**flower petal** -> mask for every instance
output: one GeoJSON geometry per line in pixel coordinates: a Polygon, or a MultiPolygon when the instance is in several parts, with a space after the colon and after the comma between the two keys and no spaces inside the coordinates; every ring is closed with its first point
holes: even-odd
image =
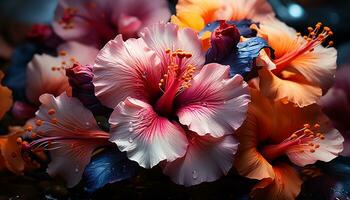
{"type": "Polygon", "coordinates": [[[0,136],[0,159],[3,159],[6,168],[12,172],[16,174],[22,174],[25,168],[25,163],[21,155],[21,147],[17,142],[17,138],[21,136],[25,133],[25,130],[20,127],[9,127],[9,134],[4,136],[0,136]]]}
{"type": "Polygon", "coordinates": [[[27,97],[32,103],[39,104],[39,96],[45,93],[49,93],[57,96],[63,92],[69,90],[69,85],[68,80],[63,71],[54,70],[51,68],[61,66],[61,62],[63,61],[61,57],[53,57],[47,54],[35,55],[32,61],[28,64],[27,71],[27,84],[26,93],[27,97]]]}
{"type": "MultiPolygon", "coordinates": [[[[326,48],[321,45],[319,45],[311,51],[308,51],[298,56],[291,61],[286,69],[288,71],[296,72],[304,77],[309,82],[313,85],[323,86],[321,88],[327,88],[331,85],[336,68],[337,53],[336,49],[332,48],[326,48]]],[[[293,28],[289,27],[284,23],[276,19],[272,19],[260,25],[260,32],[268,36],[268,40],[269,44],[275,51],[276,59],[277,59],[288,53],[294,52],[307,42],[307,41],[302,38],[298,38],[297,33],[293,28]]]]}
{"type": "Polygon", "coordinates": [[[65,56],[70,57],[76,60],[81,64],[85,65],[89,64],[93,64],[99,51],[99,50],[93,47],[89,46],[73,41],[72,41],[60,45],[58,48],[58,52],[64,51],[68,54],[65,56]]]}
{"type": "Polygon", "coordinates": [[[240,143],[238,151],[236,157],[235,155],[235,160],[234,165],[240,175],[253,179],[257,179],[260,180],[270,178],[268,179],[273,179],[275,176],[272,166],[259,152],[257,148],[258,148],[259,137],[258,135],[259,127],[257,123],[257,119],[255,115],[251,114],[251,109],[248,113],[247,118],[242,127],[237,130],[236,134],[240,143]]]}
{"type": "Polygon", "coordinates": [[[248,106],[250,99],[248,87],[241,76],[237,75],[229,79],[229,66],[224,66],[217,64],[209,64],[204,66],[202,70],[196,75],[191,83],[192,86],[179,95],[177,101],[180,104],[177,113],[180,123],[187,126],[191,130],[202,136],[206,134],[209,134],[214,137],[220,137],[224,135],[231,134],[238,128],[239,128],[245,119],[248,106]]]}
{"type": "Polygon", "coordinates": [[[146,28],[141,32],[141,36],[144,40],[148,47],[155,51],[160,59],[161,57],[163,67],[167,67],[170,63],[169,56],[166,52],[167,48],[173,51],[180,49],[184,51],[192,54],[192,57],[187,59],[183,62],[183,66],[190,64],[200,69],[205,61],[205,56],[202,50],[201,46],[201,42],[196,32],[188,28],[180,29],[177,25],[169,23],[158,23],[146,28]]]}
{"type": "Polygon", "coordinates": [[[2,118],[5,114],[11,107],[13,102],[12,95],[12,91],[8,88],[1,85],[1,82],[4,76],[3,72],[1,70],[0,73],[0,119],[2,119],[2,118]]]}
{"type": "Polygon", "coordinates": [[[95,93],[102,103],[108,107],[113,108],[116,106],[128,96],[148,100],[155,94],[160,92],[158,84],[161,76],[161,68],[159,59],[152,50],[150,50],[142,39],[130,39],[124,42],[121,35],[120,35],[108,43],[100,52],[97,57],[94,67],[94,75],[93,82],[95,86],[95,93]]]}
{"type": "Polygon", "coordinates": [[[90,161],[92,153],[96,148],[107,144],[108,140],[108,134],[101,131],[98,126],[91,112],[82,105],[77,98],[69,97],[64,93],[56,98],[54,96],[47,94],[42,95],[40,98],[42,104],[36,114],[38,119],[42,121],[42,125],[39,126],[34,130],[42,137],[34,142],[39,142],[48,138],[54,138],[48,147],[50,151],[51,159],[47,171],[50,176],[58,176],[64,179],[67,183],[68,188],[76,185],[80,180],[84,171],[85,167],[90,161]]]}
{"type": "MultiPolygon", "coordinates": [[[[322,94],[322,90],[318,87],[313,85],[308,84],[307,82],[303,81],[305,83],[297,83],[293,81],[289,80],[283,80],[273,74],[267,69],[264,67],[258,71],[260,79],[259,84],[260,90],[262,94],[269,98],[277,101],[282,99],[286,99],[291,102],[296,104],[300,107],[308,106],[316,102],[322,94]]],[[[297,78],[301,78],[298,75],[297,78]]]]}
{"type": "Polygon", "coordinates": [[[93,192],[109,183],[112,183],[124,180],[130,178],[135,175],[138,167],[137,163],[131,161],[126,157],[125,153],[122,153],[117,150],[113,149],[109,149],[104,151],[93,157],[91,162],[87,166],[84,172],[84,176],[83,181],[84,179],[86,184],[85,190],[89,192],[93,192]]]}
{"type": "Polygon", "coordinates": [[[300,191],[301,186],[303,182],[296,171],[292,167],[285,164],[279,164],[275,167],[274,165],[275,179],[264,179],[253,188],[250,194],[253,199],[261,199],[278,200],[282,199],[287,200],[292,200],[296,198],[300,191]]]}
{"type": "Polygon", "coordinates": [[[316,150],[311,146],[303,144],[295,145],[288,149],[286,153],[290,160],[295,164],[299,166],[304,166],[309,164],[313,164],[317,161],[321,161],[328,162],[332,160],[337,157],[340,152],[342,152],[344,139],[337,129],[333,129],[328,131],[328,132],[324,134],[325,139],[316,138],[311,141],[314,144],[319,146],[316,150]],[[315,150],[312,152],[310,151],[315,150]]]}
{"type": "Polygon", "coordinates": [[[238,147],[238,142],[230,135],[219,138],[214,138],[208,135],[206,136],[199,136],[192,132],[188,132],[189,142],[190,142],[186,153],[184,157],[179,158],[172,162],[166,162],[162,165],[164,173],[170,176],[175,183],[187,186],[197,185],[203,182],[211,182],[216,180],[222,176],[227,174],[232,166],[234,155],[238,147]]]}
{"type": "MultiPolygon", "coordinates": [[[[73,40],[84,43],[92,45],[98,46],[98,35],[96,31],[91,31],[91,25],[86,21],[82,18],[74,18],[73,22],[74,24],[72,28],[66,28],[64,24],[60,23],[61,18],[64,16],[65,9],[69,8],[73,8],[78,9],[78,13],[83,16],[90,16],[87,6],[82,6],[87,1],[80,1],[60,0],[56,9],[55,14],[55,19],[52,25],[54,30],[56,34],[62,38],[67,41],[73,40]]],[[[100,12],[100,5],[96,6],[100,12]]],[[[92,1],[95,3],[99,3],[101,1],[92,1]]]]}
{"type": "Polygon", "coordinates": [[[150,105],[142,101],[128,97],[125,101],[121,102],[114,110],[109,120],[111,127],[110,132],[111,134],[110,141],[116,143],[121,152],[126,150],[128,158],[139,163],[139,165],[145,168],[151,168],[163,160],[172,161],[185,155],[188,143],[183,129],[179,126],[174,124],[167,119],[156,114],[150,105]]]}
{"type": "Polygon", "coordinates": [[[234,1],[229,1],[228,5],[229,4],[232,10],[230,19],[233,20],[239,20],[250,19],[254,21],[261,22],[271,17],[274,17],[274,12],[271,6],[267,0],[236,0],[234,1]]]}

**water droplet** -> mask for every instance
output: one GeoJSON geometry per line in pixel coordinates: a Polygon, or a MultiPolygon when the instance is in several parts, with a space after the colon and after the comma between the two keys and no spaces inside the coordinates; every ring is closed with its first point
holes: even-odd
{"type": "Polygon", "coordinates": [[[132,127],[129,127],[128,131],[131,132],[135,131],[134,130],[132,127]]]}
{"type": "Polygon", "coordinates": [[[129,143],[132,143],[133,142],[133,138],[130,137],[128,140],[129,143]]]}
{"type": "Polygon", "coordinates": [[[75,172],[78,173],[79,171],[79,169],[77,168],[75,168],[75,172]]]}
{"type": "Polygon", "coordinates": [[[192,173],[192,177],[193,179],[197,179],[198,175],[196,170],[193,170],[192,173]]]}
{"type": "Polygon", "coordinates": [[[226,104],[226,101],[223,101],[223,104],[226,104]]]}
{"type": "Polygon", "coordinates": [[[86,122],[85,124],[86,126],[90,126],[90,122],[86,122]]]}
{"type": "Polygon", "coordinates": [[[143,78],[146,78],[147,77],[147,73],[145,71],[142,75],[143,78]]]}

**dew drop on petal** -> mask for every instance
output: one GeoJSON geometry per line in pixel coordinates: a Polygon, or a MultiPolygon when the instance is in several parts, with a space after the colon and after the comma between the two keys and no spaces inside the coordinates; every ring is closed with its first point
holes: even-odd
{"type": "Polygon", "coordinates": [[[192,177],[193,179],[197,179],[198,175],[196,170],[193,170],[192,173],[192,177]]]}
{"type": "Polygon", "coordinates": [[[128,131],[131,132],[135,131],[134,130],[132,127],[129,127],[128,131]]]}
{"type": "Polygon", "coordinates": [[[78,173],[79,171],[79,169],[77,168],[75,168],[75,172],[78,173]]]}
{"type": "Polygon", "coordinates": [[[134,140],[130,137],[128,140],[129,143],[132,143],[133,141],[134,140]]]}

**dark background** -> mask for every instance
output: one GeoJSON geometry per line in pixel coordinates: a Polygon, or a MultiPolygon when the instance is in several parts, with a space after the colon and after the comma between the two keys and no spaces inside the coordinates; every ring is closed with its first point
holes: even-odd
{"type": "MultiPolygon", "coordinates": [[[[81,185],[73,189],[68,189],[60,182],[56,180],[51,180],[45,173],[39,172],[34,172],[25,176],[15,176],[6,172],[0,172],[0,200],[7,199],[109,199],[213,199],[247,199],[247,194],[251,186],[254,182],[241,177],[237,177],[233,171],[227,176],[213,183],[205,183],[198,186],[187,188],[173,184],[166,176],[163,175],[157,167],[151,170],[144,170],[140,169],[138,176],[129,180],[109,185],[91,195],[84,193],[81,185]]],[[[279,18],[295,28],[299,31],[303,32],[309,26],[313,26],[319,21],[333,29],[335,34],[334,37],[335,45],[338,49],[338,59],[339,67],[350,63],[350,0],[269,0],[279,18]]],[[[22,43],[25,39],[26,33],[32,23],[48,23],[51,21],[54,9],[56,4],[56,0],[0,0],[0,69],[6,71],[9,61],[12,48],[22,43]]],[[[170,0],[170,6],[173,13],[175,12],[175,8],[176,0],[170,0]]]]}

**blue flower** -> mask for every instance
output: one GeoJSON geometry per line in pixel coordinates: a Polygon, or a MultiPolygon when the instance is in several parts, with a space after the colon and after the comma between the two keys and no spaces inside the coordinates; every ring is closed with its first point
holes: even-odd
{"type": "Polygon", "coordinates": [[[83,179],[85,182],[85,190],[88,192],[93,192],[107,184],[116,182],[124,180],[133,177],[136,173],[137,167],[137,163],[129,160],[126,156],[126,154],[119,151],[110,149],[99,154],[93,157],[90,163],[86,167],[83,175],[83,179]]]}

